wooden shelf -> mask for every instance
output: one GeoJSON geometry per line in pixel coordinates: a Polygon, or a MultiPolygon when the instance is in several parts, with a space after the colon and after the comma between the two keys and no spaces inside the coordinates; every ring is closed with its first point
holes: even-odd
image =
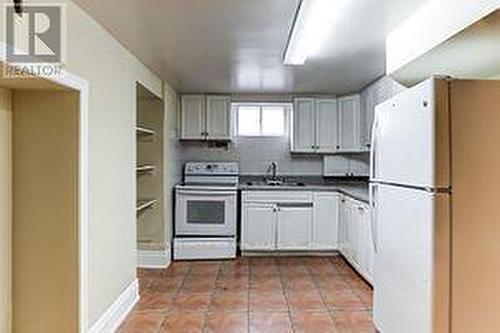
{"type": "Polygon", "coordinates": [[[155,199],[139,199],[136,206],[136,211],[139,212],[140,212],[149,208],[150,208],[157,203],[157,200],[155,199]]]}
{"type": "Polygon", "coordinates": [[[153,165],[141,165],[136,167],[136,172],[140,173],[145,172],[150,172],[155,171],[156,167],[153,165]]]}
{"type": "Polygon", "coordinates": [[[156,134],[156,132],[155,131],[148,128],[142,127],[137,125],[136,130],[137,135],[142,136],[151,136],[156,134]]]}

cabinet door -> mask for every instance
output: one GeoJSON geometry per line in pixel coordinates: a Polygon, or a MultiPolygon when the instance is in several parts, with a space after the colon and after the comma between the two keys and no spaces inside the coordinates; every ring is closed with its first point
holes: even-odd
{"type": "Polygon", "coordinates": [[[356,95],[339,98],[338,101],[339,123],[340,127],[339,131],[340,151],[345,152],[357,152],[362,151],[360,143],[361,139],[360,128],[360,99],[359,95],[356,95]]]}
{"type": "Polygon", "coordinates": [[[316,103],[316,152],[321,153],[336,153],[340,148],[338,141],[338,118],[337,99],[318,99],[316,103]]]}
{"type": "Polygon", "coordinates": [[[323,163],[323,177],[344,177],[349,176],[350,172],[351,172],[350,167],[350,161],[348,157],[343,155],[332,155],[328,156],[324,156],[323,163]]]}
{"type": "Polygon", "coordinates": [[[244,250],[274,250],[276,242],[276,221],[277,215],[275,206],[271,204],[267,204],[245,203],[243,206],[242,230],[241,249],[244,250]]]}
{"type": "Polygon", "coordinates": [[[349,160],[349,174],[359,177],[368,177],[370,176],[369,171],[370,162],[369,158],[369,154],[351,154],[349,160]]]}
{"type": "Polygon", "coordinates": [[[355,267],[359,269],[358,234],[357,206],[353,199],[346,199],[347,215],[347,254],[348,258],[355,267]]]}
{"type": "Polygon", "coordinates": [[[302,153],[315,152],[316,145],[315,114],[315,100],[307,98],[299,98],[294,100],[293,121],[293,130],[292,151],[295,152],[302,153]]]}
{"type": "Polygon", "coordinates": [[[230,121],[230,96],[208,95],[206,99],[206,134],[207,140],[231,140],[230,121]]]}
{"type": "Polygon", "coordinates": [[[348,234],[347,226],[348,224],[348,219],[347,202],[345,198],[341,195],[339,203],[339,238],[338,243],[339,251],[345,256],[347,256],[348,238],[347,240],[348,234]]]}
{"type": "Polygon", "coordinates": [[[338,250],[339,230],[339,195],[335,193],[314,193],[314,200],[313,230],[312,247],[317,250],[338,250]]]}
{"type": "Polygon", "coordinates": [[[205,97],[202,95],[183,95],[181,99],[181,139],[188,140],[201,140],[205,139],[206,126],[205,111],[205,97]]]}
{"type": "Polygon", "coordinates": [[[282,207],[278,208],[277,242],[277,250],[307,250],[311,248],[312,220],[312,216],[313,210],[312,205],[300,207],[298,205],[294,207],[282,207]]]}
{"type": "Polygon", "coordinates": [[[373,274],[373,262],[374,252],[372,239],[371,234],[371,227],[369,210],[369,206],[364,204],[359,204],[358,207],[358,218],[357,218],[359,227],[358,230],[358,243],[359,263],[362,273],[371,283],[373,274]]]}

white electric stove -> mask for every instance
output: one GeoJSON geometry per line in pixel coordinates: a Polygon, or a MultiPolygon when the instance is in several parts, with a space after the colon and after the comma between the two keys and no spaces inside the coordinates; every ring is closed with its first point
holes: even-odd
{"type": "Polygon", "coordinates": [[[174,251],[174,260],[214,259],[235,258],[236,254],[237,195],[239,174],[238,164],[233,162],[190,162],[185,164],[184,173],[184,183],[176,187],[175,234],[173,247],[174,251]]]}

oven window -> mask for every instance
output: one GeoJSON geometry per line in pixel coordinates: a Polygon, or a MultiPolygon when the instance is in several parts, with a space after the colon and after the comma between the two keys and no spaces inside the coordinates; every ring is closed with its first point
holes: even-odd
{"type": "Polygon", "coordinates": [[[187,202],[187,224],[219,224],[223,225],[225,222],[225,201],[191,201],[191,200],[187,202]]]}

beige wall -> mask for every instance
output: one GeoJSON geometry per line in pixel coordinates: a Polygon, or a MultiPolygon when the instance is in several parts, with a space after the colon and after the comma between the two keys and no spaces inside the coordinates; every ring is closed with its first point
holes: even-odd
{"type": "Polygon", "coordinates": [[[79,94],[72,92],[40,91],[13,91],[12,101],[13,115],[13,295],[13,333],[44,332],[76,332],[78,328],[78,135],[79,94]]]}
{"type": "Polygon", "coordinates": [[[453,194],[452,199],[452,277],[451,314],[452,326],[450,331],[454,333],[467,333],[474,332],[489,333],[498,332],[500,305],[498,286],[500,279],[500,268],[499,264],[500,244],[498,237],[500,233],[500,206],[498,202],[500,195],[500,183],[496,177],[500,163],[500,154],[498,150],[498,143],[500,139],[500,81],[453,81],[451,87],[451,99],[452,173],[453,194]]]}
{"type": "Polygon", "coordinates": [[[12,182],[11,178],[12,166],[12,123],[11,100],[11,91],[0,88],[0,333],[10,333],[11,327],[11,257],[12,253],[11,244],[12,216],[12,190],[11,186],[12,182]]]}
{"type": "Polygon", "coordinates": [[[171,246],[171,242],[173,235],[173,206],[174,202],[173,193],[173,187],[175,184],[177,172],[175,162],[178,158],[177,144],[178,140],[178,125],[179,119],[178,115],[179,109],[179,103],[178,94],[171,86],[164,82],[164,119],[165,123],[164,128],[164,184],[165,220],[165,239],[168,246],[171,246]]]}
{"type": "MultiPolygon", "coordinates": [[[[135,212],[136,188],[134,173],[135,147],[135,133],[134,129],[136,106],[135,90],[137,81],[159,96],[162,96],[162,82],[88,15],[69,0],[28,0],[24,3],[66,3],[67,21],[67,64],[69,71],[88,81],[90,88],[89,110],[90,146],[89,194],[90,198],[89,253],[89,325],[95,322],[117,298],[136,279],[136,216],[135,212]]],[[[0,40],[4,38],[4,25],[0,24],[0,40]]],[[[7,0],[0,0],[0,4],[12,2],[7,0]]]]}

